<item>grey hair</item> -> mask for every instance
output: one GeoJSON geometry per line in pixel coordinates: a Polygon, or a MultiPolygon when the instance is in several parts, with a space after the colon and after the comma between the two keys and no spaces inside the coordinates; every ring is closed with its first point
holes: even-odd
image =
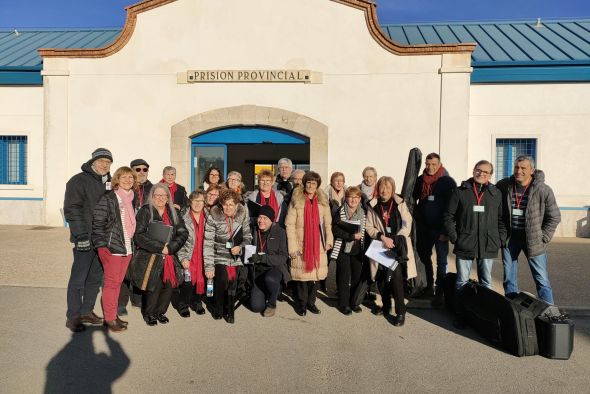
{"type": "Polygon", "coordinates": [[[174,171],[176,174],[176,168],[172,166],[167,166],[165,167],[164,168],[162,173],[163,175],[168,171],[174,171]]]}
{"type": "Polygon", "coordinates": [[[302,169],[296,169],[291,173],[291,177],[289,178],[293,179],[293,178],[296,174],[303,173],[303,175],[305,175],[305,171],[302,169]]]}
{"type": "Polygon", "coordinates": [[[292,168],[293,166],[292,161],[288,158],[282,158],[278,161],[277,166],[280,167],[283,163],[288,165],[288,166],[292,168]]]}
{"type": "Polygon", "coordinates": [[[362,176],[364,177],[366,172],[371,171],[375,174],[375,177],[377,177],[377,171],[374,167],[370,166],[368,166],[364,168],[362,172],[362,176]]]}
{"type": "Polygon", "coordinates": [[[529,161],[532,169],[535,169],[535,161],[531,156],[527,155],[519,155],[515,160],[515,164],[522,161],[529,161]]]}
{"type": "Polygon", "coordinates": [[[492,163],[486,160],[479,160],[475,165],[473,169],[475,171],[476,168],[481,165],[488,165],[492,168],[491,169],[490,175],[492,175],[494,171],[494,167],[492,163]]]}
{"type": "Polygon", "coordinates": [[[236,171],[230,171],[227,176],[227,180],[229,180],[230,176],[235,175],[239,178],[240,182],[242,180],[242,176],[240,172],[236,171]]]}
{"type": "Polygon", "coordinates": [[[171,213],[173,225],[178,222],[176,210],[173,203],[171,196],[170,191],[167,185],[163,183],[158,183],[153,185],[152,189],[150,191],[148,199],[148,203],[150,208],[151,221],[155,220],[154,219],[153,214],[154,207],[153,202],[153,196],[156,190],[160,189],[165,191],[167,196],[167,205],[171,213]]]}

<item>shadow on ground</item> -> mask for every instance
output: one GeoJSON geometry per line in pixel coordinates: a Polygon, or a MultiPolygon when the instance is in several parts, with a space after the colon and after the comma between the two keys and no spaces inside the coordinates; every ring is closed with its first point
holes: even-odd
{"type": "Polygon", "coordinates": [[[72,334],[71,339],[49,362],[46,369],[46,380],[44,393],[48,394],[59,393],[112,393],[112,384],[125,373],[130,364],[130,360],[119,343],[110,336],[106,330],[100,327],[87,327],[85,332],[72,334]],[[104,339],[108,348],[109,354],[95,351],[93,337],[95,335],[104,335],[104,339]]]}

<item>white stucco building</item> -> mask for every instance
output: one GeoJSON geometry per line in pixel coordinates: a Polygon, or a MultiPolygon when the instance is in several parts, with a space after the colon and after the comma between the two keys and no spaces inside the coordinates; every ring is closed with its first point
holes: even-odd
{"type": "Polygon", "coordinates": [[[417,146],[425,154],[438,151],[446,168],[457,181],[468,178],[474,163],[483,158],[496,164],[498,173],[509,173],[515,154],[532,153],[554,190],[564,218],[557,235],[589,236],[590,183],[577,173],[590,148],[590,23],[540,23],[380,26],[372,2],[362,0],[149,0],[130,6],[123,30],[92,30],[0,32],[0,152],[0,224],[64,225],[61,213],[65,183],[98,146],[110,149],[114,156],[113,170],[140,156],[150,163],[150,179],[158,182],[162,167],[171,164],[178,168],[178,182],[190,188],[200,181],[204,167],[215,162],[225,173],[238,168],[251,185],[255,164],[271,164],[284,155],[295,159],[295,164],[317,170],[327,182],[332,171],[343,171],[349,184],[359,183],[364,166],[376,166],[380,175],[392,175],[401,186],[409,149],[417,146]]]}

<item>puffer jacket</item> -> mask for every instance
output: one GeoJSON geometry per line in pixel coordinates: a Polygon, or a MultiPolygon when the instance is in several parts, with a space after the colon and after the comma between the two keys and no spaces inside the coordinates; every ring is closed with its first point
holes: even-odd
{"type": "Polygon", "coordinates": [[[331,225],[331,212],[327,195],[321,189],[317,189],[316,194],[318,201],[321,229],[322,245],[320,248],[320,260],[319,265],[309,272],[305,272],[305,263],[303,258],[304,244],[304,212],[306,197],[302,186],[298,186],[294,189],[285,221],[287,234],[289,255],[299,253],[302,255],[295,259],[291,259],[290,268],[292,279],[298,281],[314,281],[326,279],[328,272],[327,245],[334,245],[334,240],[331,225]]]}
{"type": "MultiPolygon", "coordinates": [[[[91,239],[93,214],[94,208],[100,197],[107,192],[106,184],[102,182],[102,177],[95,172],[91,167],[92,161],[88,161],[81,166],[82,172],[74,176],[67,182],[64,201],[64,216],[69,225],[71,235],[70,239],[73,243],[80,237],[85,236],[91,239]]],[[[111,176],[109,172],[106,179],[110,186],[111,176]]]]}
{"type": "MultiPolygon", "coordinates": [[[[532,181],[528,189],[528,200],[525,215],[525,230],[527,245],[527,252],[530,257],[538,256],[546,252],[547,246],[554,234],[557,226],[561,220],[561,215],[553,191],[549,186],[545,184],[545,176],[543,171],[536,169],[532,181]]],[[[512,191],[515,184],[514,175],[499,181],[496,186],[502,191],[503,203],[503,210],[502,214],[503,222],[507,230],[508,239],[511,235],[512,211],[512,191]]]]}
{"type": "MultiPolygon", "coordinates": [[[[417,272],[415,258],[413,250],[411,238],[410,237],[412,229],[412,217],[403,198],[395,193],[393,198],[397,206],[401,219],[398,230],[396,235],[405,236],[407,247],[407,255],[408,259],[407,266],[407,280],[417,276],[417,272]]],[[[384,234],[386,232],[378,213],[373,209],[377,203],[377,199],[372,199],[367,212],[366,232],[372,239],[376,239],[378,234],[380,233],[384,234]]],[[[370,267],[371,279],[375,280],[379,265],[375,260],[370,260],[370,267]]]]}
{"type": "Polygon", "coordinates": [[[444,216],[445,229],[451,242],[455,245],[453,253],[462,259],[487,258],[496,258],[499,250],[506,242],[506,230],[502,218],[502,198],[500,190],[492,184],[484,186],[484,195],[481,203],[485,208],[485,212],[474,212],[473,207],[478,204],[473,187],[474,179],[470,178],[453,191],[449,200],[449,204],[444,216]]]}
{"type": "MultiPolygon", "coordinates": [[[[111,253],[118,254],[127,255],[123,228],[118,198],[115,192],[111,191],[100,198],[94,209],[93,222],[92,243],[94,248],[107,247],[111,253]]],[[[133,250],[133,239],[131,239],[131,250],[133,250]]]]}
{"type": "MultiPolygon", "coordinates": [[[[228,229],[225,215],[221,206],[215,205],[211,209],[207,218],[205,226],[205,237],[203,249],[204,266],[206,272],[213,272],[215,269],[215,265],[220,264],[230,266],[239,266],[243,265],[240,256],[233,257],[230,252],[226,247],[226,243],[230,240],[230,235],[228,229]]],[[[241,229],[243,233],[243,239],[241,244],[236,246],[241,246],[243,251],[244,247],[251,243],[251,236],[249,215],[246,207],[241,204],[237,204],[233,228],[234,232],[238,224],[241,225],[241,229]]]]}

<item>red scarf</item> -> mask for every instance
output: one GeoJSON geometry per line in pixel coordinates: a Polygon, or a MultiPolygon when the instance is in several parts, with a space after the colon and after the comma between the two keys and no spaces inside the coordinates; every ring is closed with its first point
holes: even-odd
{"type": "Polygon", "coordinates": [[[167,184],[164,178],[159,182],[168,186],[171,196],[172,204],[174,204],[175,192],[176,194],[177,189],[177,185],[175,182],[170,185],[167,184]]]}
{"type": "MultiPolygon", "coordinates": [[[[172,254],[166,254],[165,257],[163,275],[163,279],[162,277],[164,283],[169,282],[172,286],[172,288],[177,288],[178,286],[174,265],[174,259],[172,254]]],[[[166,207],[162,216],[163,222],[167,225],[171,225],[171,222],[167,212],[166,207]]]]}
{"type": "Polygon", "coordinates": [[[235,281],[237,275],[236,266],[226,266],[226,269],[228,277],[228,281],[235,281]]]}
{"type": "Polygon", "coordinates": [[[315,196],[310,200],[306,194],[305,200],[304,215],[304,247],[303,256],[305,264],[304,272],[309,273],[319,266],[320,256],[320,236],[320,220],[317,196],[315,196]]]}
{"type": "Polygon", "coordinates": [[[270,196],[267,200],[262,194],[262,192],[259,192],[260,196],[261,205],[268,205],[274,210],[275,214],[275,222],[278,222],[279,218],[279,209],[278,202],[275,195],[273,191],[271,189],[270,196]]]}
{"type": "Polygon", "coordinates": [[[205,294],[205,281],[203,273],[203,251],[204,231],[205,225],[204,210],[202,210],[200,214],[199,222],[197,225],[197,222],[192,211],[190,213],[195,234],[195,240],[189,268],[191,275],[191,281],[194,286],[196,283],[196,294],[205,294]]]}
{"type": "Polygon", "coordinates": [[[428,196],[432,194],[432,188],[437,181],[441,177],[445,174],[445,168],[441,165],[435,174],[431,175],[427,174],[426,168],[423,173],[422,186],[420,200],[425,200],[428,196]]]}

